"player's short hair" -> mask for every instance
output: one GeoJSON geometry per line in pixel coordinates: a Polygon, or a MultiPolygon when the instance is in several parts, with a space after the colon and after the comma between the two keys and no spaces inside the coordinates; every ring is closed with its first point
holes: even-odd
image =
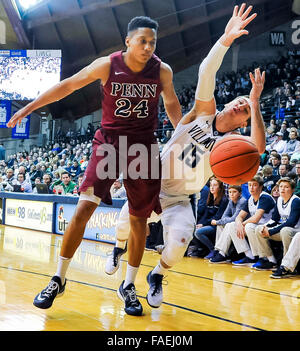
{"type": "Polygon", "coordinates": [[[139,28],[149,28],[153,29],[157,31],[158,27],[158,22],[154,20],[149,17],[143,16],[139,16],[132,18],[130,22],[128,23],[127,32],[128,33],[138,29],[139,28]]]}
{"type": "Polygon", "coordinates": [[[294,190],[296,186],[296,184],[294,180],[288,177],[284,177],[280,178],[276,184],[277,184],[279,187],[280,183],[285,182],[289,183],[292,189],[294,190]]]}
{"type": "Polygon", "coordinates": [[[228,190],[233,189],[237,190],[240,194],[242,191],[242,187],[239,185],[229,185],[228,188],[228,190]]]}
{"type": "Polygon", "coordinates": [[[256,174],[253,178],[248,181],[251,182],[256,182],[261,186],[265,185],[264,184],[263,176],[262,178],[260,175],[256,174]]]}

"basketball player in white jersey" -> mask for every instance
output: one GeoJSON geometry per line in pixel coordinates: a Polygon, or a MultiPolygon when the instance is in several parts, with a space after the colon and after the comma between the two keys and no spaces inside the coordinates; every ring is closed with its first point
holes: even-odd
{"type": "MultiPolygon", "coordinates": [[[[214,95],[216,74],[228,49],[237,38],[248,33],[244,28],[255,18],[256,14],[249,15],[253,6],[246,8],[246,4],[242,4],[240,8],[236,6],[223,34],[200,65],[198,81],[195,97],[195,103],[191,111],[184,116],[177,126],[172,137],[162,150],[162,181],[160,198],[163,211],[161,217],[164,233],[164,241],[165,245],[159,264],[146,276],[150,287],[147,297],[148,304],[152,307],[158,308],[163,301],[162,286],[162,279],[167,270],[180,262],[193,236],[196,223],[195,214],[191,200],[198,194],[208,180],[212,173],[209,163],[209,155],[214,145],[218,140],[239,128],[247,125],[247,121],[251,116],[251,140],[262,154],[265,149],[265,133],[264,124],[260,110],[259,99],[263,89],[265,78],[265,72],[261,74],[259,68],[255,69],[255,74],[249,73],[252,85],[249,98],[239,97],[228,103],[221,112],[217,112],[214,95]]],[[[106,273],[111,274],[115,273],[119,266],[120,257],[126,252],[126,244],[129,233],[128,203],[122,208],[116,229],[117,239],[113,254],[107,258],[106,273]]],[[[153,216],[147,222],[155,221],[153,216]]],[[[129,282],[123,282],[125,287],[129,282]]],[[[125,313],[131,312],[125,309],[125,313]]]]}
{"type": "Polygon", "coordinates": [[[252,250],[255,251],[255,255],[259,256],[259,260],[254,268],[259,269],[267,269],[271,266],[268,263],[268,258],[272,256],[272,250],[270,246],[269,239],[278,241],[282,241],[283,247],[283,256],[287,253],[291,242],[296,233],[300,231],[300,198],[294,194],[295,187],[296,185],[294,181],[287,177],[283,177],[278,182],[280,196],[279,196],[275,210],[272,216],[272,221],[263,226],[258,226],[257,230],[253,234],[254,238],[252,246],[252,250]]]}

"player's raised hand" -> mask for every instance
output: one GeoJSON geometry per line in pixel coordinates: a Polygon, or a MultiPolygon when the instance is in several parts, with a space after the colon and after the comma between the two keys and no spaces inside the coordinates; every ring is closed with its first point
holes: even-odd
{"type": "Polygon", "coordinates": [[[234,8],[232,16],[226,26],[223,37],[223,44],[226,46],[230,46],[234,40],[240,37],[249,33],[245,28],[257,15],[256,13],[250,14],[252,10],[253,6],[249,6],[246,10],[246,4],[244,3],[239,7],[237,4],[234,8]]]}
{"type": "Polygon", "coordinates": [[[252,88],[249,96],[250,100],[259,100],[259,99],[264,88],[265,78],[265,72],[264,70],[261,74],[260,69],[261,68],[256,68],[254,74],[254,76],[250,71],[249,76],[252,84],[252,88]]]}

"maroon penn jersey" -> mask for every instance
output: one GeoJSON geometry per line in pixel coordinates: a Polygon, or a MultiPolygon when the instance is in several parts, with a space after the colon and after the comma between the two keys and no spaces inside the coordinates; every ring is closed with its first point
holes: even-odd
{"type": "Polygon", "coordinates": [[[154,53],[142,71],[135,73],[125,64],[121,50],[110,55],[111,63],[110,74],[106,83],[103,87],[104,96],[102,104],[102,112],[103,112],[101,124],[103,129],[109,132],[114,132],[123,135],[134,135],[139,136],[152,134],[157,129],[158,121],[158,108],[159,98],[162,88],[160,80],[160,67],[161,61],[154,53]]]}

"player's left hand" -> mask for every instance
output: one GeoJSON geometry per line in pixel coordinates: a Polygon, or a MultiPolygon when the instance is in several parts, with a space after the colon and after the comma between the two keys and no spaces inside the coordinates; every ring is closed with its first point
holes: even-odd
{"type": "Polygon", "coordinates": [[[243,35],[247,35],[249,32],[244,28],[258,15],[254,12],[251,16],[250,13],[253,7],[249,6],[246,10],[246,4],[244,3],[239,7],[237,4],[234,8],[232,16],[227,24],[225,28],[224,37],[226,46],[230,46],[233,42],[236,39],[242,36],[243,35]]]}
{"type": "Polygon", "coordinates": [[[260,69],[261,68],[256,68],[254,74],[250,72],[249,75],[252,85],[252,88],[250,92],[250,96],[249,96],[251,101],[259,100],[259,99],[264,88],[265,78],[265,72],[264,70],[261,74],[260,69]]]}

